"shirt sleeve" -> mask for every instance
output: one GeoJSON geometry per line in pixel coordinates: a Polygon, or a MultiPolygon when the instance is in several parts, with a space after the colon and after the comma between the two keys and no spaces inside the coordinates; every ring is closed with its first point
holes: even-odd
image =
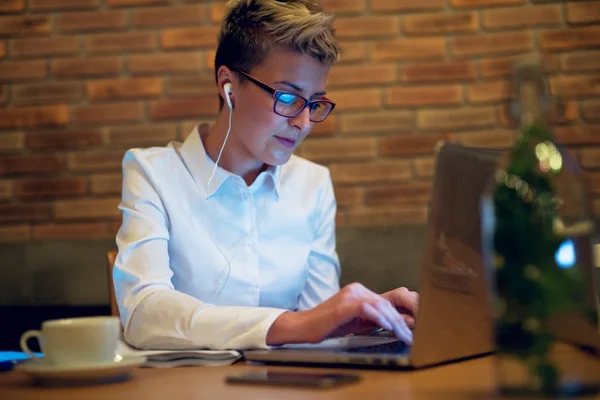
{"type": "Polygon", "coordinates": [[[129,151],[123,161],[123,181],[122,200],[119,206],[123,219],[116,240],[119,252],[113,269],[113,278],[116,297],[124,330],[124,339],[133,346],[142,349],[177,349],[196,348],[219,349],[238,349],[267,348],[266,335],[273,322],[287,310],[261,307],[215,306],[176,290],[171,281],[173,273],[170,267],[169,250],[169,217],[163,205],[157,186],[153,183],[142,162],[136,158],[136,151],[129,151]]]}
{"type": "Polygon", "coordinates": [[[299,298],[298,307],[299,311],[310,309],[316,306],[335,294],[340,290],[339,282],[341,273],[341,269],[338,255],[336,251],[336,220],[337,206],[333,186],[329,171],[321,190],[315,234],[308,260],[308,275],[306,285],[299,298]]]}

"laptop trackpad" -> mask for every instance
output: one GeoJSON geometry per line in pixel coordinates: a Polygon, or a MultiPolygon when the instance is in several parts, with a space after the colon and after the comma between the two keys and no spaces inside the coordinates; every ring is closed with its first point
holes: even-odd
{"type": "Polygon", "coordinates": [[[346,349],[390,343],[398,341],[398,339],[391,337],[358,336],[345,336],[347,337],[331,338],[316,344],[287,344],[277,348],[284,349],[299,349],[322,350],[333,350],[346,349]]]}

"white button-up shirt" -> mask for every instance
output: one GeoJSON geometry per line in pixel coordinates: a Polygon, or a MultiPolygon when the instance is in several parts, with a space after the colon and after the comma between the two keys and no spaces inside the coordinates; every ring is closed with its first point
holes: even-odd
{"type": "Polygon", "coordinates": [[[194,128],[184,143],[172,142],[164,147],[128,150],[123,161],[122,224],[116,239],[119,252],[113,270],[114,285],[126,341],[137,348],[189,348],[234,349],[266,348],[266,335],[271,325],[283,312],[310,309],[339,291],[340,266],[335,247],[335,227],[336,205],[329,169],[294,155],[284,166],[268,167],[249,187],[242,178],[218,167],[207,192],[206,187],[215,164],[206,154],[201,137],[208,132],[208,126],[194,128]]]}

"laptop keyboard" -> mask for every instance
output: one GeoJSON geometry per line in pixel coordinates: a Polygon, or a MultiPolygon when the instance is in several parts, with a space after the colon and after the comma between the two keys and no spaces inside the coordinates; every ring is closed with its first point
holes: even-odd
{"type": "Polygon", "coordinates": [[[395,342],[387,343],[377,345],[373,345],[355,348],[349,349],[344,349],[343,352],[352,353],[369,353],[388,354],[392,354],[397,355],[406,354],[409,352],[410,346],[400,340],[395,342]]]}

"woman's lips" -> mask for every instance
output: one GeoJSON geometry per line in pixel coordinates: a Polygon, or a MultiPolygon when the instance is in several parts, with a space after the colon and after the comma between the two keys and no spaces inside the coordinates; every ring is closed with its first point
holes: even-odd
{"type": "Polygon", "coordinates": [[[297,140],[275,136],[276,139],[283,145],[287,148],[293,148],[295,145],[297,140]]]}

